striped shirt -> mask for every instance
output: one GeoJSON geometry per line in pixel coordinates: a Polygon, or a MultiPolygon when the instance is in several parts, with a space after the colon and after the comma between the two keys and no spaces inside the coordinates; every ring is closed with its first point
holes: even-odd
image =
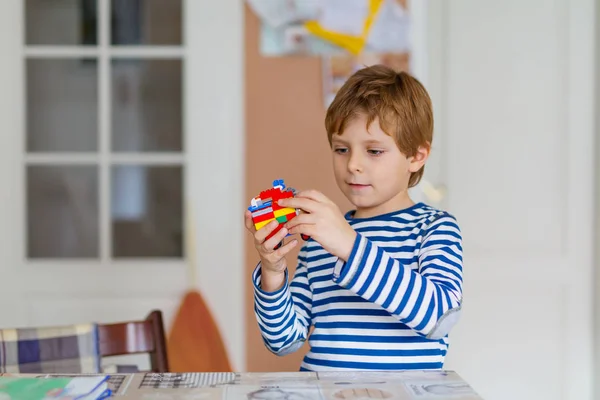
{"type": "Polygon", "coordinates": [[[449,214],[420,202],[404,210],[368,218],[353,218],[353,212],[348,212],[344,217],[358,234],[349,258],[346,262],[330,254],[313,240],[306,242],[300,251],[296,271],[292,281],[288,283],[287,270],[284,287],[274,292],[265,292],[260,287],[261,268],[259,263],[253,274],[255,313],[265,346],[276,355],[284,355],[298,350],[308,338],[310,348],[299,369],[311,371],[338,370],[375,370],[442,369],[448,346],[448,333],[459,317],[462,300],[462,238],[456,219],[449,214]]]}

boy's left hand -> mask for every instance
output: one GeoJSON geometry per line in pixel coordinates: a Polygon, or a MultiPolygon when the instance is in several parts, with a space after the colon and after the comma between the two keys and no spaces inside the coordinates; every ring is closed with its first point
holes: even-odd
{"type": "Polygon", "coordinates": [[[285,226],[292,235],[298,233],[310,236],[332,254],[345,261],[347,261],[350,255],[357,235],[353,228],[347,222],[337,205],[320,192],[312,190],[308,190],[297,194],[295,198],[288,198],[279,200],[279,205],[283,207],[296,208],[303,210],[306,213],[301,213],[285,224],[285,226]]]}

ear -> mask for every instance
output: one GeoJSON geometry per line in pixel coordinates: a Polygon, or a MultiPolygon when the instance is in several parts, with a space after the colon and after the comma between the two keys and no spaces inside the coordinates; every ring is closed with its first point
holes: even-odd
{"type": "Polygon", "coordinates": [[[430,145],[420,146],[417,150],[414,156],[408,158],[409,164],[409,170],[412,174],[418,171],[425,165],[430,153],[430,148],[430,145]]]}

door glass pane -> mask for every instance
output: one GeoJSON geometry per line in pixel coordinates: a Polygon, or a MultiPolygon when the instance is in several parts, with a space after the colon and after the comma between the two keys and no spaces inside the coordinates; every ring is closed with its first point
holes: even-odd
{"type": "Polygon", "coordinates": [[[113,241],[113,254],[114,258],[133,257],[176,257],[181,258],[183,254],[183,237],[182,166],[153,166],[123,165],[112,167],[112,174],[111,191],[112,197],[111,206],[113,241]]]}
{"type": "Polygon", "coordinates": [[[98,99],[97,64],[96,60],[76,59],[27,59],[26,64],[27,94],[26,104],[27,150],[31,152],[72,152],[95,151],[98,146],[98,99]]]}
{"type": "Polygon", "coordinates": [[[182,151],[182,62],[178,60],[113,60],[112,68],[112,151],[127,152],[150,151],[160,152],[165,151],[182,151]]]}
{"type": "Polygon", "coordinates": [[[97,45],[97,0],[25,0],[25,26],[25,45],[97,45]]]}
{"type": "Polygon", "coordinates": [[[98,256],[98,232],[99,228],[98,217],[98,172],[96,166],[28,166],[27,171],[27,253],[29,258],[86,258],[98,256]]]}
{"type": "Polygon", "coordinates": [[[112,44],[117,45],[182,45],[182,0],[112,0],[112,44]]]}

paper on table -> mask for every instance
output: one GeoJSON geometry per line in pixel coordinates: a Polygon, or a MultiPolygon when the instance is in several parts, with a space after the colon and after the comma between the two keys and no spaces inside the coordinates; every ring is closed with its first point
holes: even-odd
{"type": "Polygon", "coordinates": [[[13,400],[21,399],[38,400],[63,399],[87,399],[92,400],[103,399],[111,394],[107,384],[108,376],[77,376],[79,377],[45,378],[21,377],[0,377],[0,399],[13,400]]]}
{"type": "Polygon", "coordinates": [[[287,24],[317,18],[320,7],[321,0],[246,0],[250,7],[259,17],[263,22],[275,28],[278,28],[287,24]]]}
{"type": "Polygon", "coordinates": [[[298,386],[268,385],[264,386],[258,385],[231,385],[227,387],[226,392],[225,399],[230,400],[260,400],[269,399],[302,400],[323,399],[318,386],[315,384],[311,386],[298,386]]]}
{"type": "Polygon", "coordinates": [[[329,31],[356,36],[361,36],[363,31],[365,21],[369,12],[369,0],[322,0],[321,5],[321,12],[318,21],[322,28],[329,31]]]}
{"type": "Polygon", "coordinates": [[[480,396],[465,382],[455,381],[457,382],[439,381],[437,382],[405,382],[404,385],[414,399],[432,399],[448,399],[450,398],[458,400],[482,400],[480,396]]]}

